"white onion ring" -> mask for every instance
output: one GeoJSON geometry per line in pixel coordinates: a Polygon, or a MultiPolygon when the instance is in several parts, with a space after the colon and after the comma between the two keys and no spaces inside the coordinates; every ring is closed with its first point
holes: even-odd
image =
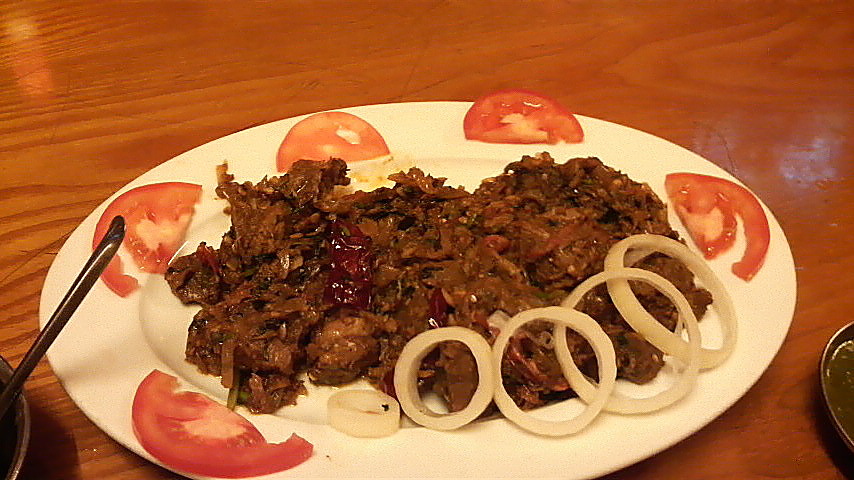
{"type": "Polygon", "coordinates": [[[428,428],[439,430],[449,430],[458,428],[469,423],[478,417],[490,403],[495,389],[494,381],[495,375],[490,346],[484,338],[474,331],[463,327],[453,326],[428,330],[412,338],[404,347],[397,361],[394,376],[394,384],[398,399],[403,410],[413,421],[428,428]],[[459,341],[466,345],[472,353],[477,365],[479,379],[477,387],[468,405],[462,410],[446,414],[435,413],[426,406],[420,396],[417,384],[417,373],[423,359],[435,346],[444,341],[459,341]]]}
{"type": "MultiPolygon", "coordinates": [[[[602,409],[614,388],[616,376],[616,362],[613,344],[597,322],[587,315],[579,311],[561,307],[546,307],[526,310],[514,316],[497,337],[493,346],[493,361],[495,365],[495,402],[505,417],[524,429],[541,435],[560,436],[576,433],[589,424],[602,409]],[[596,389],[585,401],[587,408],[573,419],[560,421],[551,421],[536,418],[520,409],[509,395],[504,387],[500,367],[504,351],[513,333],[524,324],[539,319],[549,320],[554,323],[577,331],[588,340],[596,354],[600,375],[600,388],[596,389]]],[[[564,357],[563,362],[573,363],[567,347],[562,353],[564,357]]],[[[570,386],[575,387],[570,378],[570,386]]]]}
{"type": "MultiPolygon", "coordinates": [[[[609,251],[604,262],[605,270],[624,267],[624,259],[629,249],[652,250],[663,253],[679,260],[700,279],[704,287],[712,294],[713,300],[712,306],[718,314],[723,335],[723,343],[719,349],[702,348],[700,366],[704,369],[712,368],[722,363],[731,353],[734,348],[737,334],[735,309],[727,290],[701,257],[676,240],[659,235],[644,234],[631,236],[616,243],[609,251]]],[[[681,336],[670,331],[654,319],[641,305],[632,291],[626,279],[614,279],[607,282],[608,290],[614,305],[630,325],[652,344],[666,353],[687,361],[689,347],[681,336]]]]}
{"type": "Polygon", "coordinates": [[[635,249],[626,253],[624,260],[624,266],[629,267],[633,266],[644,259],[648,256],[656,252],[649,250],[635,249]]]}
{"type": "Polygon", "coordinates": [[[351,436],[365,438],[376,438],[392,435],[400,429],[400,406],[394,398],[382,392],[375,390],[361,389],[363,390],[341,390],[335,393],[327,401],[327,420],[333,428],[351,436]]]}
{"type": "MultiPolygon", "coordinates": [[[[587,292],[598,285],[615,279],[630,280],[641,280],[655,287],[674,304],[688,333],[687,362],[678,378],[668,389],[653,396],[644,398],[632,398],[614,392],[604,407],[605,411],[627,414],[646,413],[660,409],[671,404],[684,397],[696,382],[700,364],[701,341],[698,323],[689,303],[682,293],[670,282],[663,277],[647,270],[632,268],[612,268],[604,271],[589,278],[576,287],[562,303],[563,307],[574,308],[587,292]]],[[[570,379],[571,386],[580,397],[587,402],[594,398],[597,389],[580,371],[571,359],[566,360],[569,350],[567,345],[565,328],[556,324],[554,331],[555,350],[565,375],[570,379]]],[[[650,330],[646,323],[653,322],[660,325],[648,312],[645,317],[624,317],[629,324],[644,336],[643,331],[650,330]]]]}

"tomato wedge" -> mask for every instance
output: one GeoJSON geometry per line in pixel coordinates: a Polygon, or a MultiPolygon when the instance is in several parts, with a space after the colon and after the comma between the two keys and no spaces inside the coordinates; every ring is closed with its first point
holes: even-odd
{"type": "MultiPolygon", "coordinates": [[[[93,248],[99,243],[105,234],[113,217],[122,214],[126,223],[126,233],[123,245],[130,252],[140,272],[165,273],[170,260],[182,243],[188,226],[194,212],[194,206],[200,199],[202,187],[199,185],[180,182],[168,182],[141,186],[128,191],[116,198],[105,210],[96,226],[93,241],[93,248]]],[[[140,286],[134,277],[125,274],[121,257],[116,255],[103,273],[101,277],[109,288],[121,297],[126,297],[140,286]]]]}
{"type": "Polygon", "coordinates": [[[712,176],[690,173],[671,173],[665,178],[665,188],[678,216],[687,229],[693,241],[709,260],[732,247],[736,237],[736,215],[741,218],[746,238],[746,249],[741,259],[732,265],[732,273],[746,281],[751,280],[762,266],[770,243],[770,231],[768,221],[762,206],[754,195],[745,188],[728,180],[712,176]]]}
{"type": "Polygon", "coordinates": [[[540,94],[525,90],[502,90],[484,96],[475,101],[464,118],[464,132],[467,139],[491,143],[505,143],[522,144],[539,143],[556,144],[560,142],[577,143],[583,140],[583,131],[576,117],[556,101],[540,94]]]}
{"type": "Polygon", "coordinates": [[[224,478],[239,478],[270,474],[288,469],[300,464],[309,458],[314,450],[312,444],[293,433],[287,441],[276,444],[267,443],[262,434],[245,418],[201,394],[192,392],[176,392],[178,385],[177,378],[154,369],[140,384],[133,401],[132,414],[133,430],[141,445],[152,455],[164,464],[177,470],[192,474],[224,478]]]}
{"type": "Polygon", "coordinates": [[[300,121],[291,128],[280,146],[277,156],[277,168],[279,172],[286,172],[293,163],[300,159],[320,161],[326,161],[332,158],[339,158],[347,162],[366,160],[376,158],[390,153],[385,141],[376,129],[366,121],[354,115],[343,112],[333,111],[314,114],[300,121]]]}

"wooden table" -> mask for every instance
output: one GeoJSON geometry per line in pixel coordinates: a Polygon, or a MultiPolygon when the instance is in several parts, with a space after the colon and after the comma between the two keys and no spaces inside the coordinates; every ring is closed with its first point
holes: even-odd
{"type": "MultiPolygon", "coordinates": [[[[0,352],[16,365],[38,332],[38,300],[47,269],[68,234],[97,206],[128,181],[177,154],[218,137],[256,125],[304,113],[353,105],[422,100],[469,100],[494,89],[523,87],[549,94],[577,112],[650,132],[694,151],[739,177],[767,203],[786,232],[797,263],[798,306],[788,338],[767,372],[743,398],[710,425],[674,447],[607,478],[841,478],[854,472],[853,458],[834,435],[819,405],[816,367],[822,347],[835,330],[852,319],[854,279],[850,235],[854,226],[854,53],[854,5],[850,2],[718,2],[706,5],[675,1],[645,2],[388,1],[137,1],[113,2],[10,0],[0,6],[0,345],[0,352]]],[[[95,427],[68,397],[45,360],[25,387],[33,415],[33,434],[24,479],[156,479],[176,477],[125,449],[95,427]]]]}

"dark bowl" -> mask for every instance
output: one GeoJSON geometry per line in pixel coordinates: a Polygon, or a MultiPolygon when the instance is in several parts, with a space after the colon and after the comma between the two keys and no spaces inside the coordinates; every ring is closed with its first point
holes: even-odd
{"type": "MultiPolygon", "coordinates": [[[[28,405],[23,395],[19,395],[13,406],[9,408],[5,415],[0,421],[0,479],[13,480],[17,478],[21,469],[26,453],[30,437],[30,417],[28,405]]],[[[12,375],[12,370],[9,364],[0,356],[0,383],[5,384],[12,375]]]]}
{"type": "Polygon", "coordinates": [[[828,392],[828,383],[825,373],[828,369],[832,358],[837,349],[843,344],[854,339],[854,321],[839,329],[831,338],[826,345],[821,358],[819,374],[822,393],[827,413],[831,419],[833,424],[839,435],[852,453],[854,453],[854,431],[849,431],[844,427],[831,403],[831,398],[828,392]]]}

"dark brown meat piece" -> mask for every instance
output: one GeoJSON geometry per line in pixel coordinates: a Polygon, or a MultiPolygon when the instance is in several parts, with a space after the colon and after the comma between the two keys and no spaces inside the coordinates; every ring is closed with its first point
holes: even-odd
{"type": "Polygon", "coordinates": [[[439,347],[439,358],[435,364],[437,375],[433,384],[433,390],[446,400],[448,411],[455,412],[464,409],[468,404],[474,393],[479,381],[477,366],[474,357],[465,345],[459,342],[443,342],[439,347]]]}
{"type": "Polygon", "coordinates": [[[615,347],[618,371],[620,377],[638,384],[643,384],[652,380],[664,364],[662,353],[634,331],[621,331],[615,335],[610,335],[615,347]]]}
{"type": "Polygon", "coordinates": [[[373,319],[352,313],[341,315],[326,322],[306,348],[309,363],[308,376],[314,383],[326,385],[340,385],[354,380],[362,376],[366,368],[376,362],[379,356],[379,342],[374,336],[376,325],[373,319]]]}
{"type": "Polygon", "coordinates": [[[222,293],[218,262],[215,251],[203,242],[199,246],[195,254],[179,257],[169,265],[165,274],[166,279],[175,294],[183,303],[214,304],[221,298],[222,293]]]}

